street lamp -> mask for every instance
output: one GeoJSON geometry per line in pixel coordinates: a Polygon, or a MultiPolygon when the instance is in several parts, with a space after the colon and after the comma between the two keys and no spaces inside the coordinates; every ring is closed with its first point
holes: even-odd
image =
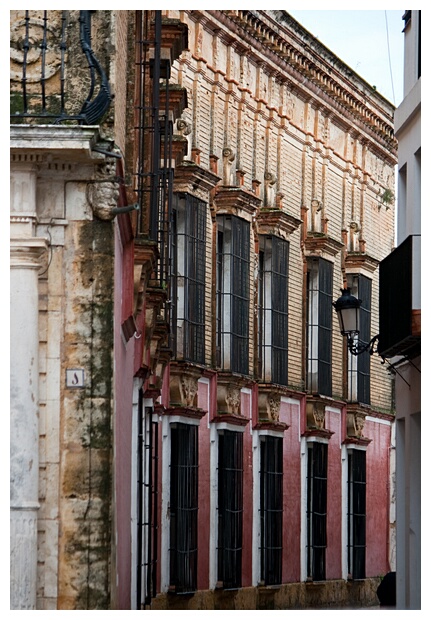
{"type": "Polygon", "coordinates": [[[369,343],[359,343],[360,323],[360,308],[362,301],[358,299],[350,293],[350,288],[341,289],[342,294],[333,305],[338,317],[341,334],[347,337],[347,341],[348,349],[352,355],[356,356],[368,350],[371,356],[375,351],[379,335],[374,336],[369,343]]]}

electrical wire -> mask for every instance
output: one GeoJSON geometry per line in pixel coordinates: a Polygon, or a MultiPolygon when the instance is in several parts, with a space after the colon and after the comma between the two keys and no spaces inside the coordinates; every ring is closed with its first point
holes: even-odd
{"type": "Polygon", "coordinates": [[[385,12],[386,30],[387,39],[388,55],[389,65],[391,81],[393,98],[393,102],[396,106],[393,78],[392,71],[391,56],[390,52],[389,35],[389,34],[387,12],[385,9],[384,14],[385,12]]]}

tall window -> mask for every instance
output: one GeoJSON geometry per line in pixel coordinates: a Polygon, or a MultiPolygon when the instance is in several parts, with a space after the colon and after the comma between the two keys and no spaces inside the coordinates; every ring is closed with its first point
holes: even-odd
{"type": "Polygon", "coordinates": [[[322,394],[328,396],[332,396],[332,374],[331,370],[332,350],[332,319],[333,309],[332,305],[333,289],[333,264],[323,258],[311,258],[308,263],[307,282],[307,388],[310,392],[322,394]]]}
{"type": "Polygon", "coordinates": [[[188,194],[176,194],[173,215],[173,249],[172,254],[173,264],[172,295],[173,300],[172,327],[174,338],[174,350],[177,358],[198,363],[205,363],[205,277],[206,255],[206,204],[198,199],[188,194]]]}
{"type": "Polygon", "coordinates": [[[327,445],[319,442],[312,442],[308,449],[307,484],[307,578],[315,581],[326,580],[326,551],[327,539],[326,535],[327,515],[327,445]]]}
{"type": "Polygon", "coordinates": [[[242,562],[243,497],[243,433],[233,431],[223,430],[219,432],[218,445],[218,581],[223,583],[223,588],[241,588],[242,562]]]}
{"type": "Polygon", "coordinates": [[[283,512],[283,456],[282,449],[283,441],[281,437],[267,436],[262,436],[260,446],[261,450],[260,489],[260,516],[261,538],[261,578],[265,585],[273,585],[282,583],[282,534],[283,526],[282,522],[283,512]]]}
{"type": "MultiPolygon", "coordinates": [[[[370,355],[365,353],[357,356],[349,354],[348,359],[348,399],[352,401],[370,404],[370,355]]],[[[362,301],[360,308],[360,338],[356,337],[359,342],[365,344],[369,342],[371,337],[371,289],[372,281],[368,278],[362,275],[348,275],[348,285],[353,295],[362,301]]]]}
{"type": "Polygon", "coordinates": [[[363,450],[352,450],[348,455],[348,573],[352,579],[365,579],[366,534],[366,452],[363,450]]]}
{"type": "Polygon", "coordinates": [[[218,364],[222,369],[245,374],[249,373],[249,327],[250,293],[249,289],[250,277],[250,226],[248,222],[235,216],[222,215],[217,217],[217,308],[216,306],[218,364]]]}
{"type": "Polygon", "coordinates": [[[289,242],[274,236],[259,236],[259,276],[258,299],[258,341],[259,375],[263,381],[287,385],[288,379],[288,274],[289,242]]]}
{"type": "Polygon", "coordinates": [[[178,592],[183,593],[195,591],[197,586],[197,526],[198,504],[198,459],[197,426],[180,423],[171,425],[171,460],[170,483],[170,585],[178,592]]]}

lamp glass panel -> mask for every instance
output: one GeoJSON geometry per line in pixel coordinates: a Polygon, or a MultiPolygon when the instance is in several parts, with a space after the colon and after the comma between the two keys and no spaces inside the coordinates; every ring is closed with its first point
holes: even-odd
{"type": "Polygon", "coordinates": [[[339,311],[340,327],[342,333],[359,333],[359,308],[347,308],[339,311]]]}

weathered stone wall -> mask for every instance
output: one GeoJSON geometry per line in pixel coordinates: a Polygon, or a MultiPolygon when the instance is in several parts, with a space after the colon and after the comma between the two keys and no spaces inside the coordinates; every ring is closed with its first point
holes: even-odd
{"type": "MultiPolygon", "coordinates": [[[[69,164],[40,158],[37,180],[38,232],[49,240],[49,265],[39,279],[40,423],[40,451],[38,545],[38,573],[37,608],[42,609],[106,609],[110,607],[112,535],[112,474],[113,282],[113,222],[100,220],[93,214],[92,205],[96,207],[94,186],[104,180],[109,180],[110,167],[73,162],[73,155],[69,154],[69,164]],[[74,387],[74,371],[84,382],[74,387]],[[66,379],[67,372],[72,372],[72,382],[66,379]]],[[[98,196],[104,201],[106,197],[103,193],[98,196]]]]}

